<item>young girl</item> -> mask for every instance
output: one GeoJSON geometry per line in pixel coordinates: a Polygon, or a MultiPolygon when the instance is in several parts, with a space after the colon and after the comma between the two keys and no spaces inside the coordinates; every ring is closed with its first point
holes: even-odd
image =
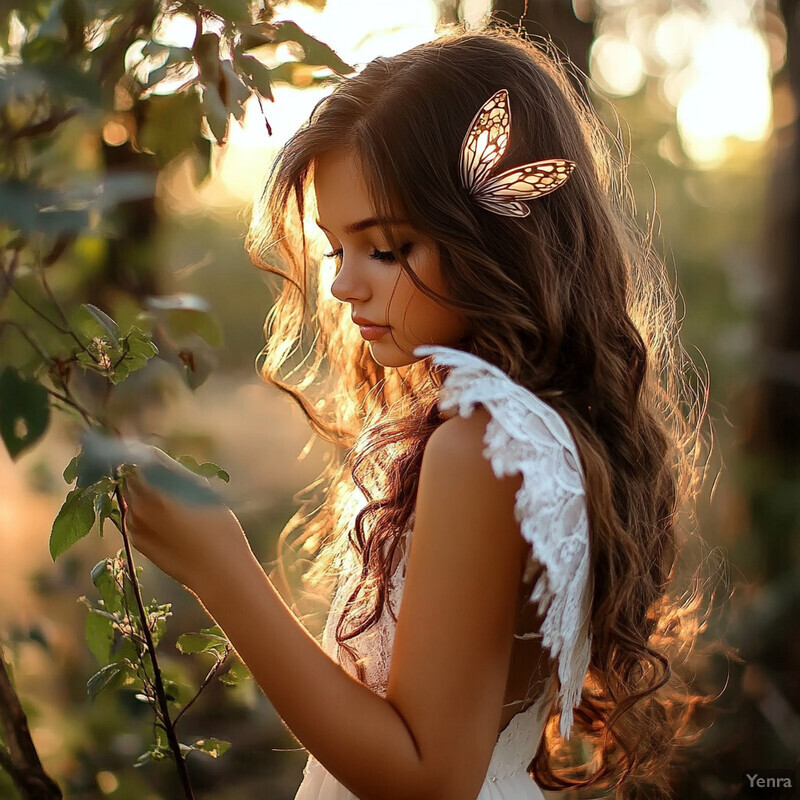
{"type": "Polygon", "coordinates": [[[270,317],[263,376],[296,399],[319,435],[348,449],[346,460],[328,465],[324,501],[305,528],[302,544],[316,556],[309,586],[337,585],[321,647],[285,603],[255,558],[231,510],[197,511],[169,500],[134,473],[124,491],[127,521],[135,547],[192,591],[227,635],[288,728],[310,754],[296,800],[471,800],[544,798],[540,788],[616,787],[616,796],[669,796],[667,771],[694,698],[672,668],[678,651],[695,643],[697,598],[682,606],[672,595],[679,509],[696,495],[703,398],[689,388],[671,287],[646,238],[638,236],[598,119],[576,92],[558,58],[506,32],[450,33],[392,58],[378,58],[334,89],[284,147],[272,168],[261,216],[255,217],[249,245],[258,265],[286,279],[270,317]],[[298,389],[277,377],[305,333],[312,315],[315,360],[298,389]],[[303,392],[324,367],[328,381],[317,402],[303,392]],[[331,250],[320,259],[321,230],[331,250]]]}

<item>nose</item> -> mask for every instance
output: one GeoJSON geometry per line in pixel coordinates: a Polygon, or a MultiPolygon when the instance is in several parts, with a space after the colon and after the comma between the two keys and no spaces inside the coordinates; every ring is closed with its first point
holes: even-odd
{"type": "Polygon", "coordinates": [[[332,295],[342,302],[362,301],[369,298],[371,290],[367,282],[357,269],[351,268],[352,261],[343,254],[341,260],[339,269],[331,285],[330,291],[332,295]]]}

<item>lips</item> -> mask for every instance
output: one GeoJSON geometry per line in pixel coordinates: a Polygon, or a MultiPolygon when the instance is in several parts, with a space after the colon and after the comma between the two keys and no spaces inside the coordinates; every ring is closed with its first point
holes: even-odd
{"type": "Polygon", "coordinates": [[[352,318],[353,323],[360,326],[383,327],[388,327],[388,326],[378,323],[372,321],[362,317],[355,315],[352,318]]]}
{"type": "Polygon", "coordinates": [[[365,325],[360,325],[359,328],[362,337],[367,340],[375,340],[380,338],[389,331],[389,326],[365,325]]]}

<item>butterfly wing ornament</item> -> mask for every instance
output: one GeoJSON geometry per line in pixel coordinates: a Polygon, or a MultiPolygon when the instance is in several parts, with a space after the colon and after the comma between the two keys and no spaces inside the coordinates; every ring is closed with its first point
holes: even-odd
{"type": "Polygon", "coordinates": [[[564,159],[548,159],[514,167],[492,178],[489,174],[499,161],[507,148],[511,121],[510,104],[507,90],[503,89],[495,93],[479,110],[474,117],[462,142],[459,160],[459,170],[462,182],[476,203],[491,211],[505,216],[526,217],[530,212],[529,207],[518,201],[536,198],[552,192],[564,184],[576,166],[574,162],[564,159]]]}

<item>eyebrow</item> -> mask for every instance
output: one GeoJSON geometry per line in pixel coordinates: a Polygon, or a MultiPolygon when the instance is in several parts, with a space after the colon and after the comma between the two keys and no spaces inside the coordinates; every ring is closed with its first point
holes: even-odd
{"type": "MultiPolygon", "coordinates": [[[[409,224],[405,220],[393,218],[382,218],[370,217],[344,226],[344,232],[349,235],[357,233],[376,226],[380,224],[409,224]]],[[[330,233],[321,223],[319,220],[315,220],[316,224],[323,230],[330,233]]]]}

